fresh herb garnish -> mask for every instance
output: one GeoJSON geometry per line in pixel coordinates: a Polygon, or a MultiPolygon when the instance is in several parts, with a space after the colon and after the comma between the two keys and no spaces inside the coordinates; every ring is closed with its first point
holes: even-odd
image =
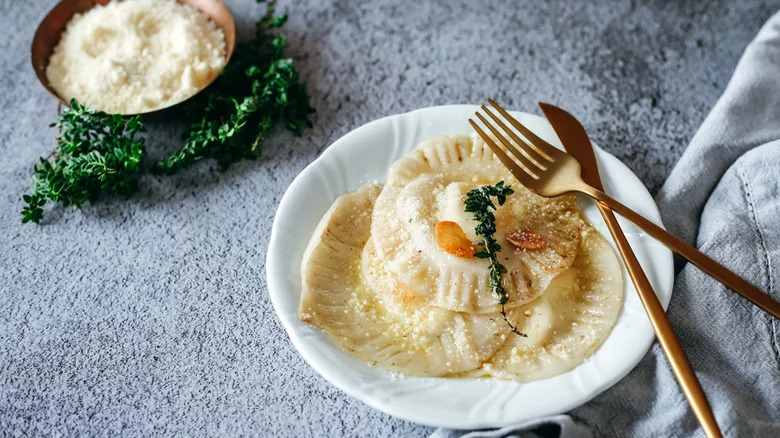
{"type": "MultiPolygon", "coordinates": [[[[238,44],[231,60],[219,77],[209,88],[184,104],[184,112],[190,127],[183,147],[170,156],[151,166],[152,170],[165,173],[174,173],[204,158],[214,158],[222,169],[241,159],[259,157],[262,141],[274,125],[280,122],[296,134],[300,134],[302,127],[311,126],[309,115],[315,110],[310,106],[305,84],[301,81],[291,59],[282,57],[287,42],[284,36],[271,32],[285,24],[286,16],[274,16],[275,1],[270,1],[264,16],[256,23],[254,40],[238,44]]],[[[34,167],[33,192],[23,197],[22,221],[39,223],[44,213],[43,207],[48,200],[78,207],[102,193],[129,195],[135,190],[139,175],[148,168],[143,161],[146,156],[145,138],[135,135],[145,130],[139,116],[127,117],[97,111],[79,103],[74,98],[53,125],[59,128],[59,138],[54,152],[34,167]]]]}
{"type": "Polygon", "coordinates": [[[278,122],[283,122],[295,135],[300,135],[302,127],[311,126],[309,116],[314,110],[310,105],[305,83],[301,82],[291,59],[283,57],[283,50],[288,44],[283,34],[274,35],[269,31],[281,27],[287,20],[286,15],[274,16],[275,5],[273,1],[268,4],[267,13],[256,23],[255,38],[251,41],[238,44],[230,61],[217,80],[208,88],[189,102],[185,111],[190,127],[184,146],[173,154],[157,163],[154,170],[171,174],[204,158],[215,158],[222,169],[241,159],[259,157],[260,147],[268,131],[278,122]]]}
{"type": "Polygon", "coordinates": [[[482,249],[473,255],[476,257],[490,260],[490,287],[496,296],[501,307],[500,313],[512,332],[523,337],[528,336],[520,331],[508,320],[504,305],[508,302],[508,294],[501,282],[502,275],[508,271],[498,260],[498,254],[501,250],[500,244],[495,240],[494,235],[496,231],[495,217],[492,211],[497,209],[491,198],[496,197],[499,206],[504,204],[507,196],[515,192],[509,186],[504,184],[504,181],[500,181],[494,186],[487,185],[470,190],[466,195],[465,206],[466,212],[474,213],[474,218],[478,223],[475,229],[476,234],[484,240],[476,245],[482,249]]]}
{"type": "Polygon", "coordinates": [[[41,158],[34,168],[33,193],[22,197],[26,204],[22,211],[22,221],[39,223],[43,216],[43,207],[47,198],[64,206],[73,205],[78,207],[102,193],[128,195],[134,191],[143,160],[146,155],[145,139],[136,134],[145,130],[139,116],[127,118],[119,115],[112,115],[97,111],[80,104],[73,98],[70,108],[66,108],[52,126],[57,126],[60,131],[55,151],[47,158],[41,158]]]}

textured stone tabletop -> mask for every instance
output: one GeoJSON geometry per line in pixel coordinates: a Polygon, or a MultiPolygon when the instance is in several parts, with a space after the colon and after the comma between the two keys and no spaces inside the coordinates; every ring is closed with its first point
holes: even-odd
{"type": "MultiPolygon", "coordinates": [[[[299,138],[281,132],[268,140],[260,160],[242,162],[221,173],[208,161],[173,177],[144,177],[139,192],[128,200],[105,199],[78,210],[48,207],[43,225],[20,224],[21,195],[29,190],[33,163],[53,149],[56,104],[36,80],[29,61],[29,46],[36,26],[55,1],[2,1],[0,56],[0,296],[0,435],[109,435],[426,436],[432,429],[388,417],[341,393],[318,376],[296,353],[274,313],[266,289],[264,257],[274,214],[281,196],[296,174],[339,136],[375,118],[431,105],[482,102],[490,95],[512,109],[536,112],[540,100],[562,105],[581,119],[595,141],[627,164],[655,194],[686,145],[725,86],[743,49],[780,2],[578,2],[333,2],[309,1],[281,2],[280,10],[291,15],[285,30],[291,43],[290,52],[308,85],[316,113],[313,126],[299,138]]],[[[181,125],[157,122],[151,125],[150,155],[158,157],[178,143],[181,125]]],[[[247,35],[263,8],[248,0],[230,2],[241,35],[247,35]]]]}

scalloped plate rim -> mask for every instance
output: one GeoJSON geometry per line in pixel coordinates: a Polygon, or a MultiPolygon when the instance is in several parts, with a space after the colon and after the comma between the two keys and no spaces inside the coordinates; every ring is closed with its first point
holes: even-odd
{"type": "MultiPolygon", "coordinates": [[[[327,208],[308,220],[313,223],[311,229],[291,234],[285,229],[294,218],[289,210],[298,204],[311,205],[303,200],[312,188],[305,183],[330,171],[320,190],[327,191],[332,187],[329,182],[338,180],[349,187],[345,191],[357,189],[343,180],[351,174],[339,174],[331,167],[357,159],[349,151],[363,146],[354,146],[363,137],[377,136],[389,124],[395,135],[389,154],[405,153],[427,137],[419,132],[439,123],[453,124],[452,134],[472,132],[463,115],[471,115],[479,106],[473,105],[443,105],[419,109],[374,120],[352,130],[334,142],[297,175],[281,199],[273,223],[266,259],[266,272],[268,289],[275,312],[285,328],[293,344],[306,362],[328,381],[349,395],[385,413],[421,424],[459,429],[471,429],[503,426],[543,416],[562,413],[585,403],[619,381],[637,365],[651,345],[655,337],[649,322],[624,271],[625,292],[624,303],[618,322],[607,340],[589,359],[569,372],[540,381],[521,383],[488,379],[463,379],[402,376],[364,364],[343,351],[322,332],[297,318],[297,301],[300,295],[300,277],[297,293],[292,286],[295,275],[300,276],[301,250],[292,263],[284,263],[282,255],[286,253],[280,239],[285,235],[290,236],[305,248],[314,229],[327,208]],[[541,394],[540,388],[551,390],[565,382],[579,390],[576,396],[547,401],[547,407],[534,406],[538,415],[523,414],[522,406],[515,406],[499,418],[482,419],[473,410],[464,412],[444,411],[415,403],[414,391],[401,392],[401,396],[412,400],[384,396],[377,388],[398,386],[423,384],[447,394],[433,400],[445,402],[463,395],[460,391],[474,387],[511,397],[530,391],[535,394],[541,394]],[[614,331],[630,317],[637,338],[632,340],[633,355],[623,358],[619,367],[607,376],[599,375],[583,388],[580,374],[590,362],[603,358],[599,354],[613,337],[614,331]],[[400,144],[396,137],[406,129],[419,138],[412,144],[400,144]],[[368,375],[366,384],[355,385],[354,376],[360,373],[368,375]],[[284,270],[292,266],[296,269],[284,275],[284,270]],[[285,308],[294,304],[294,315],[285,308]]],[[[650,278],[665,309],[670,301],[673,281],[673,264],[671,252],[622,219],[621,224],[650,278]],[[653,252],[647,267],[648,257],[642,257],[645,251],[653,252]]],[[[608,182],[611,175],[619,173],[628,178],[635,192],[629,205],[656,223],[662,225],[657,207],[648,191],[637,177],[621,161],[593,144],[608,192],[625,202],[608,182]]],[[[560,147],[560,143],[544,118],[527,113],[510,111],[514,116],[531,125],[537,134],[560,147]]],[[[600,216],[594,216],[595,206],[584,204],[588,218],[614,247],[611,237],[607,234],[600,216]]],[[[486,399],[478,401],[486,406],[508,404],[512,400],[501,402],[491,399],[485,393],[486,399]]],[[[362,151],[380,148],[385,143],[380,139],[362,151]]],[[[358,173],[354,164],[336,170],[358,173]]],[[[326,193],[324,198],[331,198],[327,206],[341,193],[326,193]]],[[[387,167],[400,156],[396,156],[387,163],[387,167]]],[[[364,175],[360,181],[372,180],[364,175]]],[[[419,394],[420,404],[426,398],[419,394]]],[[[494,411],[482,406],[489,413],[494,411]]]]}

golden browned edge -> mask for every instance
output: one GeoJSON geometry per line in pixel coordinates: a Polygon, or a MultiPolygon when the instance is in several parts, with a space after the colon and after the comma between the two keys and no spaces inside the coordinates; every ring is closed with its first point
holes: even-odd
{"type": "MultiPolygon", "coordinates": [[[[31,47],[31,61],[37,77],[46,90],[62,104],[69,105],[50,85],[46,75],[46,69],[50,57],[68,23],[75,14],[84,12],[99,4],[104,6],[110,0],[61,0],[46,16],[39,25],[35,33],[31,47]]],[[[226,45],[225,66],[229,61],[235,48],[236,38],[235,23],[232,15],[228,8],[222,0],[177,0],[179,3],[192,6],[204,13],[223,31],[226,45]]],[[[183,101],[162,108],[139,114],[150,114],[157,113],[183,102],[183,101]]],[[[215,75],[214,79],[204,86],[198,93],[208,87],[219,75],[215,75]]]]}

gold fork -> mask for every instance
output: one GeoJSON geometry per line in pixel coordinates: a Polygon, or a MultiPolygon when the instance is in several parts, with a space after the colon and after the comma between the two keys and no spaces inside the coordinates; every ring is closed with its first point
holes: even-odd
{"type": "MultiPolygon", "coordinates": [[[[619,224],[613,211],[599,203],[599,209],[611,234],[637,292],[656,334],[659,344],[666,355],[673,372],[705,434],[710,438],[717,438],[722,436],[711,407],[690,363],[677,337],[674,332],[661,304],[619,224]]],[[[582,170],[582,180],[598,189],[603,190],[595,155],[591,144],[584,129],[574,117],[560,108],[547,104],[540,103],[543,112],[561,141],[565,150],[580,163],[582,170]]]]}
{"type": "Polygon", "coordinates": [[[703,271],[776,318],[780,319],[780,303],[745,280],[709,257],[666,231],[603,192],[587,184],[582,180],[580,165],[576,159],[540,138],[514,118],[493,100],[489,98],[489,103],[516,129],[522,134],[522,138],[483,104],[481,108],[510,138],[506,137],[479,112],[475,114],[504,146],[511,156],[507,153],[470,118],[469,122],[502,162],[522,184],[541,196],[552,197],[569,193],[582,193],[605,205],[632,222],[670,249],[688,260],[703,271]]]}

